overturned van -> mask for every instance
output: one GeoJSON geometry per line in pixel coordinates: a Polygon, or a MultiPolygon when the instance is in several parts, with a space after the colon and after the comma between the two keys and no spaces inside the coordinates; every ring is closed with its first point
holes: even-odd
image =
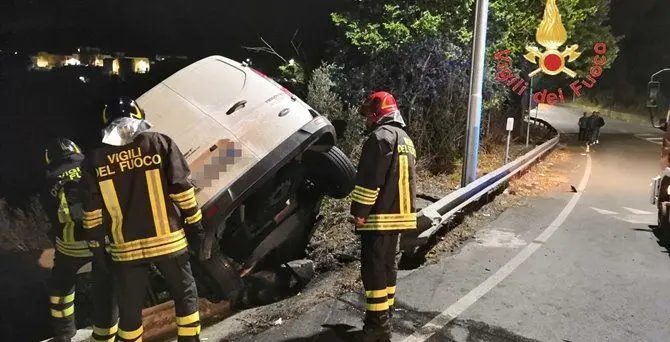
{"type": "Polygon", "coordinates": [[[187,66],[142,95],[138,100],[153,125],[153,130],[167,134],[174,139],[189,163],[198,201],[202,207],[204,224],[208,233],[207,240],[212,257],[204,263],[193,262],[193,271],[198,283],[200,295],[212,301],[237,300],[245,287],[241,275],[277,267],[289,261],[304,257],[307,244],[323,218],[319,212],[323,197],[345,198],[353,189],[356,170],[350,160],[335,146],[336,132],[332,123],[286,89],[258,71],[246,65],[221,56],[211,56],[187,66]]]}

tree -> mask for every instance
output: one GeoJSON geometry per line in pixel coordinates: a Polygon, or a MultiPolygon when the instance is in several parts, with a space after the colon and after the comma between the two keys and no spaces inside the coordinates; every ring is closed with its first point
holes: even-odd
{"type": "MultiPolygon", "coordinates": [[[[442,170],[461,152],[466,118],[470,58],[475,0],[406,0],[378,2],[367,0],[356,0],[349,11],[332,14],[333,23],[343,31],[334,60],[341,67],[334,71],[335,91],[347,102],[359,101],[369,90],[389,90],[395,95],[421,156],[429,158],[435,170],[442,170]]],[[[500,50],[509,49],[517,75],[526,75],[538,66],[523,59],[527,46],[536,45],[536,32],[542,18],[548,0],[491,0],[487,41],[487,67],[484,95],[485,121],[483,127],[501,127],[509,114],[521,117],[521,97],[513,96],[507,87],[495,81],[496,65],[493,55],[500,50]]],[[[598,41],[607,42],[607,68],[617,55],[616,41],[607,25],[608,0],[557,0],[562,22],[568,34],[564,47],[579,44],[582,55],[568,66],[581,75],[589,72],[594,54],[592,47],[598,41]]],[[[564,77],[544,77],[545,81],[566,82],[564,77]]]]}
{"type": "MultiPolygon", "coordinates": [[[[388,49],[396,49],[405,44],[440,34],[451,43],[469,52],[472,36],[475,0],[424,0],[422,1],[397,1],[392,3],[380,4],[370,1],[358,1],[354,10],[346,13],[334,13],[332,17],[335,25],[343,29],[347,43],[357,48],[361,53],[372,56],[388,49]]],[[[489,69],[493,69],[495,63],[491,57],[499,50],[509,49],[514,59],[526,71],[533,67],[522,59],[522,55],[526,53],[526,45],[535,44],[536,30],[542,19],[546,1],[542,0],[491,0],[489,11],[489,22],[487,36],[487,53],[489,69]]],[[[618,54],[617,40],[612,34],[610,26],[606,25],[609,13],[609,0],[558,0],[557,4],[562,17],[562,22],[568,33],[568,44],[578,44],[584,55],[574,63],[573,68],[581,75],[585,75],[592,65],[593,47],[596,42],[605,42],[608,47],[606,68],[610,66],[618,54]]]]}
{"type": "Polygon", "coordinates": [[[411,43],[423,37],[437,34],[444,18],[440,15],[434,15],[429,10],[425,10],[416,5],[407,4],[403,5],[397,4],[370,4],[361,0],[356,11],[347,13],[332,13],[331,17],[335,25],[344,29],[344,33],[349,43],[364,54],[371,56],[390,49],[396,51],[405,44],[411,43]]]}

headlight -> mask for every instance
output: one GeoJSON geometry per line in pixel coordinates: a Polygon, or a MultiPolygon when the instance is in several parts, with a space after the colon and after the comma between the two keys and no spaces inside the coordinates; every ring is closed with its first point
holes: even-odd
{"type": "Polygon", "coordinates": [[[666,192],[669,196],[670,194],[670,186],[668,186],[667,190],[666,188],[666,192]]]}

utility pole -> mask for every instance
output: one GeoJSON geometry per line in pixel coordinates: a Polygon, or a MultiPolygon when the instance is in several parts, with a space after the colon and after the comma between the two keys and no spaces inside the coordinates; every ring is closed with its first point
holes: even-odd
{"type": "Polygon", "coordinates": [[[476,13],[473,42],[470,84],[470,90],[466,136],[466,142],[463,161],[464,160],[462,172],[461,187],[463,187],[477,179],[478,159],[480,130],[482,106],[483,81],[485,64],[485,51],[489,0],[477,0],[476,13]]]}
{"type": "Polygon", "coordinates": [[[526,144],[525,142],[526,148],[529,144],[529,137],[530,133],[531,117],[532,106],[533,98],[532,100],[533,94],[533,77],[531,77],[530,80],[529,96],[528,111],[527,127],[526,138],[526,144]]]}

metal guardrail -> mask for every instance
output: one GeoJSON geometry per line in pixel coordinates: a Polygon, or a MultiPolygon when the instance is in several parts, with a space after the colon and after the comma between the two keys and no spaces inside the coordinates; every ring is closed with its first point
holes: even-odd
{"type": "Polygon", "coordinates": [[[490,173],[476,180],[465,187],[457,189],[438,201],[422,209],[417,215],[417,226],[418,236],[404,238],[411,241],[401,242],[401,247],[405,253],[413,254],[416,249],[427,243],[429,238],[438,232],[452,217],[471,203],[478,200],[484,196],[493,192],[509,179],[518,173],[527,169],[533,163],[555,147],[559,141],[560,135],[556,129],[547,122],[541,119],[531,118],[534,124],[548,129],[555,137],[538,146],[524,155],[490,173]]]}

